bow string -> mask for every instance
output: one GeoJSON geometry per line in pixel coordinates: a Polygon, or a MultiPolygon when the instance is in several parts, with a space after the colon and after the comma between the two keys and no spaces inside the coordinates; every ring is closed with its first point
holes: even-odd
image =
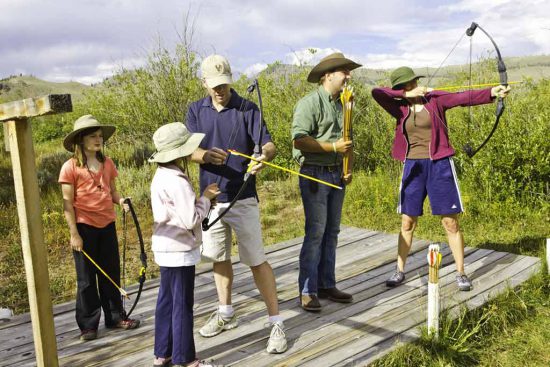
{"type": "MultiPolygon", "coordinates": [[[[465,36],[470,37],[470,87],[472,87],[471,82],[472,77],[471,64],[471,60],[472,46],[471,48],[472,37],[478,28],[488,37],[495,49],[498,59],[497,61],[500,83],[499,85],[508,86],[507,70],[499,49],[496,43],[489,33],[476,22],[472,22],[465,32],[460,38],[436,70],[434,74],[431,75],[428,81],[428,85],[441,68],[444,63],[465,36]]],[[[496,131],[501,117],[505,108],[504,102],[502,97],[498,97],[495,115],[495,121],[491,130],[482,143],[475,149],[470,142],[466,143],[462,150],[471,158],[481,150],[488,142],[496,131]]],[[[470,114],[470,120],[471,118],[471,112],[470,114]]]]}
{"type": "MultiPolygon", "coordinates": [[[[500,81],[500,85],[508,86],[508,81],[507,70],[499,49],[496,43],[489,33],[478,24],[476,22],[472,22],[471,26],[466,31],[466,35],[472,37],[476,29],[480,29],[489,39],[494,46],[498,59],[497,63],[500,81]]],[[[498,126],[501,117],[504,111],[505,107],[503,98],[499,96],[497,102],[495,114],[495,121],[490,132],[484,140],[478,147],[474,149],[471,143],[467,143],[463,148],[466,154],[471,158],[485,146],[494,134],[498,126]]],[[[470,71],[470,79],[471,77],[471,69],[470,71]]]]}

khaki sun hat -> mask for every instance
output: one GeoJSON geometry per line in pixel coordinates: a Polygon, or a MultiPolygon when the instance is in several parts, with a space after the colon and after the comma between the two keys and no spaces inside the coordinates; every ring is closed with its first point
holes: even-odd
{"type": "Polygon", "coordinates": [[[409,67],[404,66],[396,69],[391,73],[390,78],[391,84],[393,89],[407,83],[411,81],[425,76],[423,75],[416,75],[413,70],[409,67]]]}
{"type": "Polygon", "coordinates": [[[202,77],[209,88],[214,88],[220,85],[225,84],[233,84],[231,69],[230,65],[227,59],[223,56],[214,54],[209,56],[202,61],[201,66],[201,73],[202,77]]]}
{"type": "Polygon", "coordinates": [[[197,149],[205,134],[201,133],[190,133],[182,122],[174,122],[162,126],[156,130],[153,136],[153,141],[157,151],[147,160],[150,162],[165,163],[170,162],[178,158],[185,157],[191,154],[197,149]]]}
{"type": "Polygon", "coordinates": [[[74,124],[73,131],[64,138],[63,145],[66,150],[70,152],[74,152],[75,139],[79,133],[87,129],[96,127],[102,129],[104,142],[108,140],[112,136],[116,129],[113,125],[103,125],[93,116],[88,114],[80,117],[76,120],[74,124]]]}
{"type": "Polygon", "coordinates": [[[351,60],[346,58],[341,52],[337,52],[329,55],[323,58],[317,65],[313,67],[308,76],[307,81],[313,83],[317,83],[325,73],[330,72],[339,68],[346,69],[350,71],[363,66],[351,60]]]}

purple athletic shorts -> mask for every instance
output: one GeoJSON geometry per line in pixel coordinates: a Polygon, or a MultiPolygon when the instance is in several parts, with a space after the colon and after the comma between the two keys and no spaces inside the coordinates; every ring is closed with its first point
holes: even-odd
{"type": "Polygon", "coordinates": [[[411,216],[419,216],[423,214],[423,204],[427,194],[428,195],[433,215],[446,215],[464,212],[460,194],[456,172],[452,158],[450,157],[433,161],[429,159],[409,159],[405,161],[399,195],[398,213],[405,214],[411,216]]]}

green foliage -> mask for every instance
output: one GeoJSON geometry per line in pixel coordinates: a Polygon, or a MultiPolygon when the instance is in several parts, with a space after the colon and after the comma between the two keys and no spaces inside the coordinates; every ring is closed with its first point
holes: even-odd
{"type": "MultiPolygon", "coordinates": [[[[152,219],[149,200],[149,186],[156,167],[145,162],[152,152],[151,137],[155,129],[164,123],[185,120],[188,104],[206,95],[197,74],[198,64],[194,53],[181,46],[173,53],[161,48],[151,54],[144,66],[135,70],[121,69],[117,75],[86,92],[82,99],[74,101],[73,113],[33,119],[42,210],[48,256],[52,297],[58,303],[74,298],[75,276],[59,186],[56,181],[60,166],[70,156],[62,149],[61,140],[72,128],[74,120],[83,114],[92,113],[103,123],[116,125],[117,132],[107,145],[107,155],[114,159],[119,170],[118,186],[121,193],[132,197],[146,240],[151,237],[152,219]]],[[[472,159],[460,152],[465,142],[481,143],[494,121],[494,105],[478,106],[471,109],[456,108],[448,112],[451,141],[457,150],[456,160],[466,212],[461,218],[467,245],[537,256],[542,256],[550,222],[550,139],[550,99],[548,95],[550,79],[526,80],[505,100],[507,107],[499,128],[487,146],[472,159]]],[[[524,333],[523,324],[538,321],[550,329],[548,278],[541,275],[516,291],[511,290],[484,308],[470,312],[463,311],[457,319],[445,318],[441,339],[437,342],[425,336],[417,343],[397,350],[375,365],[384,366],[495,364],[495,360],[480,352],[488,348],[500,353],[498,342],[502,334],[524,333]]],[[[389,157],[396,122],[371,99],[369,85],[357,81],[388,80],[383,71],[355,79],[354,137],[355,167],[353,183],[347,187],[343,216],[343,224],[395,232],[400,228],[400,218],[395,212],[402,164],[389,157]]],[[[264,104],[264,117],[278,149],[275,164],[296,169],[298,165],[292,160],[290,131],[295,103],[318,86],[305,82],[309,67],[289,68],[276,62],[258,76],[264,104]]],[[[0,304],[21,313],[28,310],[25,276],[23,266],[9,154],[0,152],[0,304]]],[[[259,188],[263,232],[266,245],[303,234],[303,211],[296,178],[267,167],[260,176],[259,188]]],[[[421,219],[416,233],[418,237],[445,241],[444,232],[438,217],[427,215],[421,219]]],[[[494,62],[489,59],[481,61],[476,70],[474,83],[494,82],[496,75],[494,62]]],[[[467,85],[467,74],[462,68],[446,75],[445,84],[467,85]]],[[[242,76],[233,86],[244,98],[249,80],[242,76]]],[[[158,268],[151,263],[149,275],[158,276],[158,268]]],[[[130,264],[130,274],[136,274],[139,262],[130,264]]],[[[189,168],[196,185],[197,169],[193,166],[189,168]]],[[[511,355],[509,366],[523,361],[511,355]]],[[[521,349],[520,344],[511,340],[508,344],[521,349]]],[[[430,213],[429,203],[425,204],[424,212],[430,213]]],[[[254,93],[250,98],[258,103],[254,93]]]]}
{"type": "Polygon", "coordinates": [[[44,192],[51,188],[58,186],[58,181],[59,173],[63,164],[72,156],[69,152],[56,152],[54,153],[50,153],[44,154],[40,156],[40,160],[37,168],[37,172],[38,184],[41,191],[44,192]]]}
{"type": "Polygon", "coordinates": [[[87,112],[92,114],[104,123],[117,126],[117,133],[112,140],[111,145],[134,143],[149,143],[153,132],[161,125],[176,121],[184,122],[188,106],[191,102],[206,95],[200,81],[196,76],[198,66],[195,54],[188,52],[184,47],[178,47],[173,55],[166,49],[160,47],[157,51],[150,55],[145,66],[132,70],[123,69],[110,79],[105,81],[102,88],[93,89],[85,94],[84,102],[87,112]]]}

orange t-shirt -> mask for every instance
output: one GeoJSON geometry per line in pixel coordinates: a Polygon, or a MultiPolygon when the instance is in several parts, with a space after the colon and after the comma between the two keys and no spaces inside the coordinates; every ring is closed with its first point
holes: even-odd
{"type": "Polygon", "coordinates": [[[62,184],[69,184],[74,186],[74,206],[76,221],[78,223],[84,223],[98,228],[102,228],[114,221],[116,217],[112,200],[110,183],[118,174],[114,162],[107,156],[105,161],[98,172],[94,173],[85,167],[77,167],[76,160],[72,158],[64,163],[61,169],[58,182],[62,184]]]}

